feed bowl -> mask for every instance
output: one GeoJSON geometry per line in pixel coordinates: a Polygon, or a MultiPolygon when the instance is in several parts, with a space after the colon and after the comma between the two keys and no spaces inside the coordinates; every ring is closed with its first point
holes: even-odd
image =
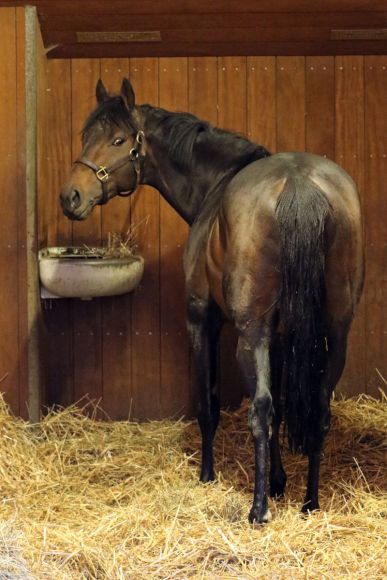
{"type": "Polygon", "coordinates": [[[39,250],[39,273],[42,286],[47,291],[46,296],[52,298],[78,298],[89,299],[95,297],[119,295],[129,292],[136,288],[142,279],[144,268],[144,260],[142,256],[136,255],[117,257],[105,257],[102,248],[52,247],[39,250]]]}

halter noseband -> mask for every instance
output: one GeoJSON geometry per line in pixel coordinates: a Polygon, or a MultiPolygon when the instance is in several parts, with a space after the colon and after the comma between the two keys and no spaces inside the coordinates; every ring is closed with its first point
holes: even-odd
{"type": "Polygon", "coordinates": [[[119,192],[116,194],[122,197],[126,197],[133,193],[138,187],[140,179],[141,163],[140,158],[144,135],[144,131],[138,131],[135,140],[136,146],[130,149],[129,155],[113,164],[112,166],[108,167],[101,165],[99,166],[83,157],[80,158],[74,161],[74,163],[81,164],[91,169],[101,184],[102,190],[102,197],[99,203],[101,205],[106,204],[109,198],[108,193],[108,188],[107,183],[111,173],[124,166],[129,162],[132,162],[136,175],[136,182],[135,187],[128,191],[124,192],[119,192]]]}

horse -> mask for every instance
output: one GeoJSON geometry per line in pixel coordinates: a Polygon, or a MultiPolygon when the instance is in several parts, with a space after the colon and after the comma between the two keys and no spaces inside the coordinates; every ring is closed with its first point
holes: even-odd
{"type": "Polygon", "coordinates": [[[301,511],[306,514],[319,508],[318,490],[320,461],[325,437],[330,426],[330,398],[344,368],[348,333],[362,291],[364,275],[361,212],[356,186],[348,174],[331,160],[304,152],[290,152],[273,154],[239,134],[217,128],[188,113],[172,112],[146,104],[136,105],[134,89],[128,79],[123,79],[120,93],[109,95],[100,79],[96,87],[97,106],[86,121],[82,133],[82,153],[72,166],[68,180],[61,190],[60,201],[65,215],[72,220],[85,220],[96,205],[106,204],[112,197],[131,195],[141,183],[153,186],[190,226],[184,257],[188,331],[200,391],[198,417],[202,440],[200,481],[205,483],[214,480],[213,442],[220,416],[220,406],[216,388],[217,344],[221,327],[225,320],[230,320],[238,332],[237,357],[251,397],[248,420],[254,444],[255,468],[254,496],[248,521],[259,524],[271,521],[267,495],[281,498],[284,494],[287,477],[281,461],[279,430],[283,419],[291,451],[308,455],[308,472],[305,498],[301,511]]]}

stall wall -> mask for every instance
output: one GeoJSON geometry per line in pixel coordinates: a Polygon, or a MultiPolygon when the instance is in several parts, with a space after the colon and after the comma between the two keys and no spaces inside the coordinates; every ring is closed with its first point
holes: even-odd
{"type": "Polygon", "coordinates": [[[39,33],[35,9],[29,8],[0,8],[0,59],[1,81],[0,132],[0,197],[1,219],[0,258],[1,282],[0,287],[0,389],[14,413],[37,420],[39,416],[39,339],[38,335],[40,305],[38,299],[36,205],[36,95],[38,88],[38,68],[45,77],[43,64],[45,60],[42,41],[39,33]]]}
{"type": "MultiPolygon", "coordinates": [[[[132,295],[89,301],[67,300],[53,301],[44,313],[48,336],[46,356],[46,402],[68,404],[85,396],[98,400],[109,416],[120,419],[129,417],[148,418],[192,412],[196,399],[185,326],[182,256],[188,227],[153,189],[144,186],[130,199],[115,199],[102,209],[96,207],[91,218],[81,223],[72,223],[64,218],[57,202],[60,187],[80,149],[80,131],[85,118],[95,105],[94,90],[100,76],[110,91],[118,91],[123,76],[129,76],[134,84],[138,103],[148,102],[172,110],[189,111],[219,126],[244,133],[273,151],[306,150],[333,158],[348,171],[358,184],[361,194],[366,235],[367,278],[364,295],[351,334],[347,366],[339,390],[349,395],[365,392],[376,396],[386,377],[383,322],[383,257],[386,223],[386,202],[387,56],[347,57],[250,57],[51,60],[47,64],[46,110],[48,127],[39,188],[39,245],[98,244],[106,239],[109,232],[126,232],[131,225],[136,228],[139,248],[146,260],[146,271],[142,285],[132,295]]],[[[241,395],[240,380],[233,358],[235,338],[227,327],[222,340],[220,373],[223,402],[236,405],[241,395]]]]}

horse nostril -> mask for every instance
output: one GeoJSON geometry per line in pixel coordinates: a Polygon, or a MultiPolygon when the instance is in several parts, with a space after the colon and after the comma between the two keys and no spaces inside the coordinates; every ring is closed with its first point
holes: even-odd
{"type": "Polygon", "coordinates": [[[74,189],[72,193],[70,202],[72,210],[73,209],[75,209],[79,207],[81,203],[81,198],[80,194],[78,190],[74,189]]]}

